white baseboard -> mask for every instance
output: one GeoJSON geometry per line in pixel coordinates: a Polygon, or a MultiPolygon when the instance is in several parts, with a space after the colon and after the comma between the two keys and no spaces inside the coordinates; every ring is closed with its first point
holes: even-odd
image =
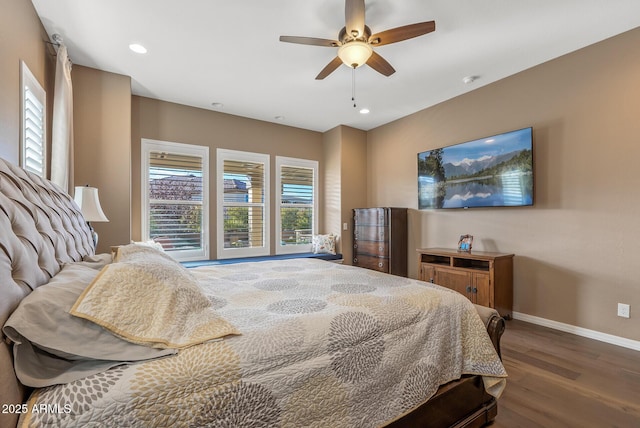
{"type": "Polygon", "coordinates": [[[633,340],[592,330],[555,321],[518,312],[513,312],[513,318],[519,320],[570,333],[580,336],[592,339],[635,350],[640,351],[640,341],[633,340]]]}

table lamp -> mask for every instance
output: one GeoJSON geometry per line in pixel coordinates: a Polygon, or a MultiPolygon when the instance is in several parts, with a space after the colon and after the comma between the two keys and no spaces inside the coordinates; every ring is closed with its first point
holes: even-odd
{"type": "Polygon", "coordinates": [[[109,220],[105,215],[101,207],[98,195],[98,188],[86,186],[76,186],[75,191],[74,200],[78,206],[91,231],[95,248],[98,242],[98,235],[91,225],[91,222],[108,222],[109,220]]]}

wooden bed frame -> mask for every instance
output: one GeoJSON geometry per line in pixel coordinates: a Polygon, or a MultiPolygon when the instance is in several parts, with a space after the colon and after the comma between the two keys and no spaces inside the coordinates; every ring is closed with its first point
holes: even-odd
{"type": "MultiPolygon", "coordinates": [[[[59,272],[63,263],[78,261],[94,253],[91,232],[78,208],[70,196],[55,185],[0,158],[0,297],[0,327],[4,323],[23,298],[36,288],[48,282],[50,278],[59,272]]],[[[493,420],[497,413],[497,400],[486,393],[480,376],[465,376],[459,380],[454,381],[440,387],[435,396],[413,411],[388,425],[390,427],[480,427],[493,420]]],[[[13,366],[12,347],[3,334],[0,346],[0,406],[20,405],[26,402],[30,390],[21,385],[15,374],[13,366]]],[[[495,310],[476,306],[495,348],[500,356],[500,340],[506,323],[495,310]]],[[[19,416],[18,412],[0,412],[0,427],[15,427],[19,416]]]]}

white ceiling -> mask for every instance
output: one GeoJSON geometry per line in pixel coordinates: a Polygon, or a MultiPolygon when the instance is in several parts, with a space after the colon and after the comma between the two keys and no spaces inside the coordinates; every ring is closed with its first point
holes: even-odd
{"type": "Polygon", "coordinates": [[[394,66],[396,73],[387,78],[365,66],[355,70],[357,110],[351,101],[352,77],[350,68],[342,66],[323,81],[314,78],[324,66],[336,56],[337,48],[299,45],[279,42],[279,35],[306,36],[335,40],[344,24],[344,0],[255,0],[233,1],[207,0],[32,0],[47,32],[62,35],[73,63],[131,76],[134,94],[266,121],[323,132],[341,124],[368,130],[593,43],[640,26],[640,0],[366,0],[366,23],[374,33],[411,23],[436,20],[436,32],[413,39],[379,47],[375,50],[394,66]],[[144,55],[134,54],[127,47],[134,42],[143,44],[149,51],[144,55]],[[474,83],[464,84],[464,76],[480,76],[474,83]],[[363,106],[372,112],[366,116],[359,113],[363,106]],[[223,103],[223,108],[214,108],[211,103],[223,103]]]}

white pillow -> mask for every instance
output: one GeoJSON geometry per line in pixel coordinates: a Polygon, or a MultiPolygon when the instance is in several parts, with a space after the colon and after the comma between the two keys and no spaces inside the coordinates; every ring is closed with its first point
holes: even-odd
{"type": "Polygon", "coordinates": [[[159,250],[164,250],[163,246],[158,242],[152,239],[151,240],[143,241],[131,241],[131,244],[141,245],[145,246],[149,246],[153,248],[155,248],[159,250]]]}
{"type": "Polygon", "coordinates": [[[313,253],[318,254],[329,254],[336,255],[336,235],[332,234],[327,235],[313,235],[312,240],[312,249],[313,253]]]}
{"type": "Polygon", "coordinates": [[[61,383],[67,383],[105,370],[126,361],[140,361],[174,354],[178,351],[171,349],[159,349],[133,344],[114,335],[109,331],[87,320],[75,317],[68,313],[70,309],[89,284],[99,275],[100,269],[90,265],[86,261],[65,264],[61,271],[46,284],[38,288],[22,300],[3,328],[6,336],[14,342],[15,368],[19,378],[26,386],[43,387],[61,383]]]}

